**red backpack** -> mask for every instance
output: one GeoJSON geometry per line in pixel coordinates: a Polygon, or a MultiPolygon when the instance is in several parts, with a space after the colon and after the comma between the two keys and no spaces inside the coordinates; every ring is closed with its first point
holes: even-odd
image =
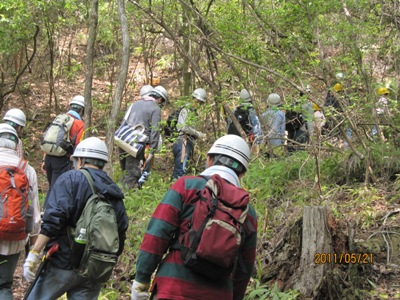
{"type": "Polygon", "coordinates": [[[29,205],[28,195],[29,191],[29,183],[25,171],[27,164],[25,160],[21,159],[18,166],[14,166],[6,165],[0,166],[0,194],[1,198],[0,209],[0,240],[11,241],[17,241],[25,239],[27,235],[27,221],[29,205]]]}
{"type": "Polygon", "coordinates": [[[244,242],[245,237],[245,233],[243,224],[247,217],[249,198],[249,194],[244,190],[231,184],[216,174],[209,177],[205,187],[198,192],[197,198],[192,201],[194,209],[189,226],[189,230],[178,237],[179,246],[183,262],[187,267],[212,279],[219,279],[227,277],[231,274],[235,267],[240,249],[244,242]]]}

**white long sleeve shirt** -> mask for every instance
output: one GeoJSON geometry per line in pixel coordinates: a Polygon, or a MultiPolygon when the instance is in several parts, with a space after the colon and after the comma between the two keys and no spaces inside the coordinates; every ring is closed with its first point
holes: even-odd
{"type": "MultiPolygon", "coordinates": [[[[35,170],[28,164],[26,168],[26,174],[29,181],[29,192],[28,196],[30,205],[33,206],[33,229],[30,235],[33,236],[39,234],[40,228],[40,206],[38,198],[38,190],[37,175],[35,170]]],[[[28,237],[26,239],[18,241],[0,241],[0,255],[9,255],[18,253],[23,250],[27,241],[28,237]]],[[[10,149],[4,148],[0,148],[0,165],[7,165],[16,166],[19,164],[20,160],[16,151],[10,149]]]]}

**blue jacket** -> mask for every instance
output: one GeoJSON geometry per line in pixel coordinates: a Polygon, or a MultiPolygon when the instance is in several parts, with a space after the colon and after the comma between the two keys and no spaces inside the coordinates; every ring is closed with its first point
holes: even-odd
{"type": "MultiPolygon", "coordinates": [[[[51,264],[63,269],[72,269],[70,262],[71,248],[69,242],[67,231],[69,226],[74,228],[85,206],[86,202],[93,193],[88,182],[83,173],[77,170],[71,170],[59,176],[49,193],[44,212],[40,233],[46,236],[50,237],[50,241],[46,246],[45,250],[48,250],[55,242],[59,243],[59,250],[51,257],[51,264]]],[[[104,171],[91,168],[87,168],[93,179],[95,188],[98,192],[103,194],[108,198],[115,209],[118,225],[120,244],[118,255],[122,253],[126,236],[126,231],[128,227],[128,220],[123,201],[124,195],[117,185],[112,181],[104,171]]]]}

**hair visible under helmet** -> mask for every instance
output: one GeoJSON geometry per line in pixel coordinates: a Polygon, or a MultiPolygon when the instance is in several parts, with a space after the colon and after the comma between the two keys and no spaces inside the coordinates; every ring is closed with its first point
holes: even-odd
{"type": "Polygon", "coordinates": [[[389,93],[389,89],[385,87],[381,87],[377,90],[377,94],[380,95],[388,95],[389,93]]]}
{"type": "Polygon", "coordinates": [[[84,159],[84,162],[95,165],[101,168],[103,168],[105,164],[109,161],[108,154],[108,149],[105,142],[96,137],[90,137],[85,139],[79,143],[71,157],[76,158],[80,158],[84,159]]]}
{"type": "Polygon", "coordinates": [[[250,149],[246,141],[242,138],[236,135],[230,134],[222,137],[216,140],[210,149],[207,154],[214,158],[214,165],[223,165],[233,170],[238,175],[243,173],[247,171],[251,153],[250,149]]]}
{"type": "Polygon", "coordinates": [[[85,106],[85,101],[83,96],[79,95],[77,95],[72,98],[69,104],[70,105],[70,109],[78,113],[82,113],[83,114],[85,106]]]}
{"type": "Polygon", "coordinates": [[[150,92],[150,96],[153,96],[155,98],[162,98],[164,102],[168,102],[168,94],[165,88],[161,86],[157,86],[153,89],[154,90],[150,92]]]}
{"type": "Polygon", "coordinates": [[[15,150],[18,143],[18,135],[15,129],[10,125],[6,123],[1,123],[0,126],[0,147],[6,148],[8,149],[15,150]]]}

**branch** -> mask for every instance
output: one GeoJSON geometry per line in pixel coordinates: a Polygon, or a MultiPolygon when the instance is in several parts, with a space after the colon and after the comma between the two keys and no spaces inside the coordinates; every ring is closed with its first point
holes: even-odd
{"type": "Polygon", "coordinates": [[[2,93],[1,98],[3,98],[9,94],[13,93],[15,90],[19,80],[22,75],[31,63],[36,53],[37,43],[37,37],[39,33],[39,27],[40,26],[36,25],[36,29],[35,33],[33,37],[33,50],[31,56],[27,62],[23,67],[17,74],[15,78],[14,82],[11,89],[7,91],[3,94],[2,93]]]}

